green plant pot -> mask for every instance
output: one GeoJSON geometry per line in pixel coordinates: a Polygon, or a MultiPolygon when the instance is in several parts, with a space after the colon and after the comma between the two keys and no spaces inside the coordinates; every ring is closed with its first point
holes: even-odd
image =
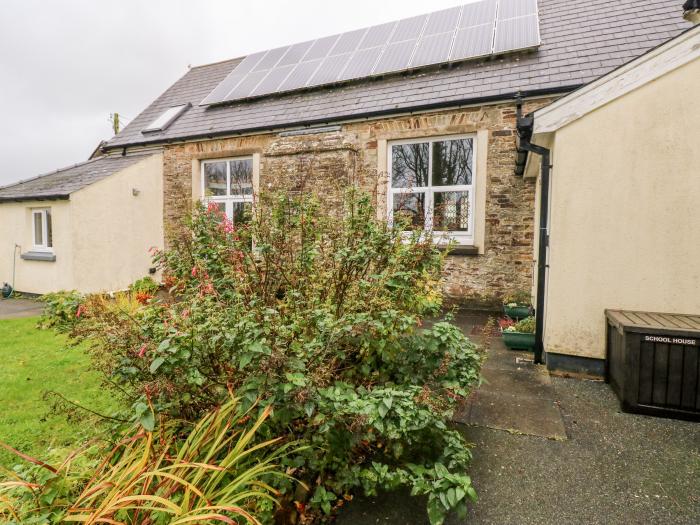
{"type": "Polygon", "coordinates": [[[503,331],[502,334],[504,343],[510,350],[522,350],[533,351],[535,346],[535,333],[528,333],[503,331]]]}
{"type": "Polygon", "coordinates": [[[503,306],[505,315],[506,315],[512,319],[519,320],[529,316],[530,314],[530,306],[518,306],[510,307],[505,305],[503,306]]]}

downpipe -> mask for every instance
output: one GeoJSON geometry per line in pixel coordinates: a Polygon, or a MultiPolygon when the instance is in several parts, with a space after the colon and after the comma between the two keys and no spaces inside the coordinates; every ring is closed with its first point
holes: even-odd
{"type": "Polygon", "coordinates": [[[535,339],[534,360],[535,364],[543,364],[544,349],[543,338],[546,280],[547,264],[546,260],[549,241],[548,228],[550,173],[552,167],[550,149],[530,143],[535,118],[531,115],[522,116],[522,101],[518,98],[517,107],[517,125],[519,138],[518,151],[519,169],[524,169],[524,158],[527,152],[539,155],[541,160],[541,177],[538,240],[537,273],[537,291],[535,311],[535,339]]]}

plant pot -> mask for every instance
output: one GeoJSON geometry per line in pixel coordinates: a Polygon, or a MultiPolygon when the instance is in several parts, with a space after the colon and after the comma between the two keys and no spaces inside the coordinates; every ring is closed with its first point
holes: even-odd
{"type": "Polygon", "coordinates": [[[528,305],[524,305],[512,306],[504,305],[503,307],[505,315],[506,315],[512,319],[519,320],[529,316],[530,314],[530,308],[528,305]]]}
{"type": "Polygon", "coordinates": [[[535,333],[527,333],[508,331],[503,331],[502,335],[504,343],[510,350],[520,350],[533,351],[535,346],[535,333]]]}

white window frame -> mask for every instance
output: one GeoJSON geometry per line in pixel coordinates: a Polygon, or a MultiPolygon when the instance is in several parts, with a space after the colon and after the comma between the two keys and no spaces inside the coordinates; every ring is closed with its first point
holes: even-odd
{"type": "MultiPolygon", "coordinates": [[[[51,208],[31,208],[31,215],[32,245],[32,251],[49,252],[53,252],[53,239],[51,239],[51,243],[49,246],[48,225],[48,216],[50,213],[51,208]],[[41,215],[42,242],[37,244],[35,224],[35,215],[41,215]]],[[[52,225],[52,231],[53,229],[53,223],[52,225]]]]}
{"type": "Polygon", "coordinates": [[[202,202],[206,205],[211,202],[218,203],[224,203],[226,215],[229,219],[233,220],[233,207],[234,203],[251,203],[251,207],[254,200],[255,184],[254,185],[255,171],[255,161],[253,156],[236,156],[231,157],[208,159],[200,161],[200,187],[202,198],[202,202]],[[205,165],[224,162],[226,163],[226,181],[227,193],[230,193],[231,184],[230,161],[240,161],[243,160],[250,160],[252,169],[251,176],[252,191],[251,194],[243,195],[206,196],[206,174],[205,165]]]}
{"type": "Polygon", "coordinates": [[[432,229],[435,188],[440,188],[438,192],[469,191],[469,232],[457,231],[447,231],[433,232],[433,238],[436,243],[443,243],[454,241],[463,246],[474,246],[475,240],[475,201],[478,159],[477,161],[477,135],[473,134],[467,134],[436,136],[426,136],[417,138],[388,141],[387,146],[388,177],[387,200],[387,210],[389,223],[393,224],[393,194],[412,193],[423,193],[425,197],[425,210],[424,227],[426,231],[432,229]],[[433,143],[438,142],[463,139],[472,139],[472,181],[470,185],[433,186],[432,177],[432,169],[433,157],[432,153],[433,143]],[[419,143],[429,143],[428,160],[428,185],[424,187],[416,187],[396,188],[392,187],[393,171],[392,167],[393,155],[393,146],[419,143]]]}

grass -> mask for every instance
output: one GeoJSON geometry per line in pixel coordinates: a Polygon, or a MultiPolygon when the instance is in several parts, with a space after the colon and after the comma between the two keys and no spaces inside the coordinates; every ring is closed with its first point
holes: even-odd
{"type": "MultiPolygon", "coordinates": [[[[65,416],[51,414],[51,401],[42,399],[46,391],[58,392],[70,400],[102,413],[109,413],[113,403],[101,387],[97,374],[88,370],[89,358],[80,348],[66,348],[66,338],[50,330],[40,330],[36,328],[38,317],[0,320],[0,440],[27,454],[41,458],[49,447],[73,445],[94,430],[94,424],[68,422],[65,416]]],[[[0,448],[0,465],[11,467],[20,462],[17,457],[0,448]]]]}

